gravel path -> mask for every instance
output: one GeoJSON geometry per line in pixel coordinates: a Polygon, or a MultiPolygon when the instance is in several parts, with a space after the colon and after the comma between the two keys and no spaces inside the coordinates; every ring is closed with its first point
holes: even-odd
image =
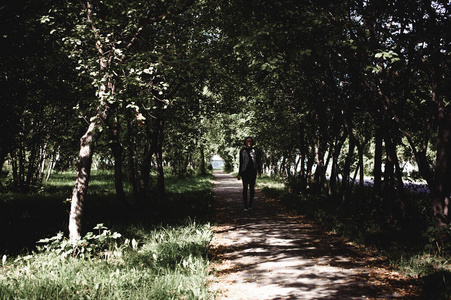
{"type": "Polygon", "coordinates": [[[216,173],[215,185],[217,224],[214,228],[215,235],[212,242],[210,255],[212,262],[211,290],[216,291],[216,299],[379,299],[414,298],[405,296],[411,294],[412,288],[409,282],[399,274],[386,268],[382,259],[373,257],[370,252],[355,246],[338,237],[326,232],[304,217],[286,213],[274,200],[264,198],[261,192],[257,191],[253,210],[245,212],[241,199],[241,181],[226,173],[216,173]]]}

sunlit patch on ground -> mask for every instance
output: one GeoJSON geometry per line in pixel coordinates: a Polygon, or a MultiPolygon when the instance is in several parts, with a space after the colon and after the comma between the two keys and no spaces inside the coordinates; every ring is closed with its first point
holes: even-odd
{"type": "Polygon", "coordinates": [[[412,293],[413,289],[408,279],[387,268],[383,259],[372,257],[370,252],[360,248],[330,233],[325,232],[312,222],[302,217],[288,214],[271,199],[263,199],[262,193],[257,193],[253,211],[244,212],[241,200],[241,182],[225,174],[218,174],[215,186],[218,226],[214,227],[215,234],[210,249],[213,275],[211,281],[211,288],[217,291],[217,299],[329,299],[400,298],[412,293]]]}

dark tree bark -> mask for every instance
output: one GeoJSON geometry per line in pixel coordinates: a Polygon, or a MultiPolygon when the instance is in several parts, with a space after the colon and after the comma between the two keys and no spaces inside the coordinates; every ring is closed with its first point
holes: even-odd
{"type": "Polygon", "coordinates": [[[19,180],[18,176],[18,167],[17,150],[15,149],[10,153],[11,157],[12,172],[13,180],[13,186],[14,190],[17,190],[18,188],[18,184],[19,180]]]}
{"type": "Polygon", "coordinates": [[[319,191],[322,189],[327,190],[327,183],[325,174],[326,170],[325,160],[324,162],[325,151],[323,147],[319,144],[318,140],[314,139],[314,143],[316,159],[317,165],[314,176],[316,188],[314,188],[315,191],[319,191]]]}
{"type": "Polygon", "coordinates": [[[128,177],[132,185],[133,203],[137,203],[139,199],[139,192],[137,174],[136,152],[135,147],[135,140],[132,141],[133,131],[132,123],[128,117],[127,127],[127,131],[126,140],[128,147],[127,155],[128,159],[129,171],[128,177]]]}
{"type": "Polygon", "coordinates": [[[202,144],[200,147],[200,173],[202,176],[206,175],[206,171],[205,160],[204,148],[202,144]]]}
{"type": "Polygon", "coordinates": [[[153,153],[151,147],[148,145],[146,145],[144,151],[144,155],[143,153],[144,158],[141,166],[138,186],[139,192],[139,201],[141,205],[145,202],[148,194],[150,182],[150,175],[152,163],[152,157],[153,153]]]}
{"type": "Polygon", "coordinates": [[[22,138],[19,144],[18,159],[18,185],[17,185],[20,191],[23,191],[25,183],[25,152],[23,140],[22,138]]]}
{"type": "Polygon", "coordinates": [[[157,175],[157,181],[156,190],[158,195],[165,195],[165,186],[164,177],[163,162],[163,158],[162,156],[163,150],[162,150],[164,138],[163,134],[164,128],[164,120],[165,119],[161,118],[157,120],[156,125],[156,148],[155,155],[156,153],[157,175]]]}
{"type": "Polygon", "coordinates": [[[375,134],[375,147],[374,168],[373,172],[374,178],[374,188],[376,193],[380,193],[381,191],[382,175],[381,165],[382,167],[382,154],[383,150],[382,146],[383,146],[382,132],[381,128],[377,128],[375,134]]]}
{"type": "Polygon", "coordinates": [[[122,158],[123,148],[120,142],[120,128],[119,123],[115,122],[112,129],[112,142],[110,146],[112,151],[115,162],[114,163],[114,179],[117,199],[121,204],[126,204],[126,198],[123,186],[122,158]]]}
{"type": "Polygon", "coordinates": [[[69,219],[69,238],[72,244],[80,239],[81,235],[83,212],[83,208],[90,178],[93,150],[93,142],[96,135],[96,131],[100,126],[99,122],[93,121],[90,124],[86,132],[80,140],[80,148],[77,166],[77,175],[71,198],[71,207],[69,219]]]}
{"type": "Polygon", "coordinates": [[[355,139],[350,138],[349,141],[348,153],[347,153],[343,169],[342,184],[342,193],[344,194],[348,191],[350,180],[351,170],[351,166],[353,158],[356,145],[355,140],[355,139]]]}
{"type": "Polygon", "coordinates": [[[329,195],[333,195],[336,191],[336,189],[338,177],[339,170],[338,169],[338,158],[341,152],[342,147],[346,139],[347,135],[345,132],[342,137],[338,139],[337,140],[334,147],[333,148],[332,159],[332,163],[330,179],[329,188],[329,195]]]}
{"type": "Polygon", "coordinates": [[[313,167],[315,160],[315,155],[314,151],[310,151],[307,163],[306,174],[306,190],[311,190],[313,189],[312,182],[312,173],[313,167]]]}
{"type": "Polygon", "coordinates": [[[432,202],[432,208],[435,219],[438,221],[439,225],[446,225],[451,223],[450,212],[451,176],[451,112],[445,113],[442,106],[443,112],[441,115],[437,140],[437,153],[435,165],[435,183],[431,190],[432,202]]]}

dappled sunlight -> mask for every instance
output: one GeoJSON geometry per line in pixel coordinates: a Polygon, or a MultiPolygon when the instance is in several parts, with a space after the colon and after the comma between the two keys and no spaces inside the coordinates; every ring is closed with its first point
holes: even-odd
{"type": "MultiPolygon", "coordinates": [[[[215,234],[210,254],[217,275],[220,279],[212,282],[212,287],[219,290],[219,298],[223,296],[228,299],[331,299],[375,297],[390,298],[402,295],[385,289],[386,284],[377,278],[372,267],[385,263],[379,259],[372,258],[360,249],[331,234],[326,233],[313,223],[301,217],[288,214],[269,199],[265,199],[258,192],[253,211],[244,212],[241,200],[241,181],[223,174],[218,174],[215,192],[219,199],[216,207],[219,225],[214,228],[215,234]]],[[[397,282],[397,273],[392,279],[397,282]]]]}

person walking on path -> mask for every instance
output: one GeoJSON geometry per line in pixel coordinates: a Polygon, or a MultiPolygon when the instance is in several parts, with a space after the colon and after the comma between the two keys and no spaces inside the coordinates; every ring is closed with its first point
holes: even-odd
{"type": "Polygon", "coordinates": [[[239,169],[238,180],[242,179],[243,186],[243,190],[242,194],[243,196],[244,210],[247,211],[253,207],[253,203],[255,191],[255,185],[257,174],[260,178],[261,174],[261,156],[258,150],[254,148],[254,141],[252,137],[245,137],[245,147],[240,150],[239,157],[239,169]],[[248,189],[249,191],[249,205],[248,202],[248,189]]]}

